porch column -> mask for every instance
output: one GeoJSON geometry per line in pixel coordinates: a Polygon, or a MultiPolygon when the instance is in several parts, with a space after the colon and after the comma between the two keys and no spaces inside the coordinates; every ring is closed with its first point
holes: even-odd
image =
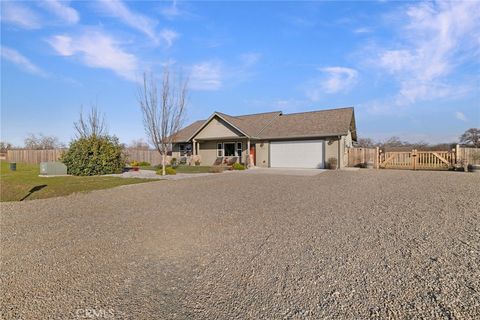
{"type": "Polygon", "coordinates": [[[250,140],[248,137],[247,142],[246,159],[246,163],[248,168],[252,167],[251,166],[250,159],[251,161],[250,156],[250,140]]]}
{"type": "Polygon", "coordinates": [[[194,138],[192,141],[192,154],[195,155],[197,154],[196,147],[196,141],[194,138]]]}

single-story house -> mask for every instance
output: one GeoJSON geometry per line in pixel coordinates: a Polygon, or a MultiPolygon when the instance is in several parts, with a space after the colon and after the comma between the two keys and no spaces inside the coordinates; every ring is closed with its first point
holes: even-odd
{"type": "Polygon", "coordinates": [[[312,168],[325,168],[329,158],[337,158],[338,168],[346,166],[346,148],[350,147],[357,138],[355,122],[354,107],[285,114],[280,111],[234,116],[215,111],[208,119],[197,121],[179,131],[175,136],[172,153],[175,158],[187,154],[199,155],[203,165],[212,165],[218,157],[237,157],[239,162],[246,163],[250,158],[254,165],[259,167],[312,168]]]}

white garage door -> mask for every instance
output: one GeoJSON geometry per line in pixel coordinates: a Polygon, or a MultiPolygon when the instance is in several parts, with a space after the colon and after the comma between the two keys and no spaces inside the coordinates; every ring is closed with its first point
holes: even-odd
{"type": "Polygon", "coordinates": [[[324,158],[323,154],[324,146],[324,141],[320,140],[304,140],[300,141],[275,141],[270,143],[270,163],[271,167],[286,168],[324,168],[324,158]]]}

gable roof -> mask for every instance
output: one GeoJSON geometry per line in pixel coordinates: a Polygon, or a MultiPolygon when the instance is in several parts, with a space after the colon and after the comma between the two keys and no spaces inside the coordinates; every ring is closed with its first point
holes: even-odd
{"type": "Polygon", "coordinates": [[[185,142],[189,141],[189,138],[203,125],[206,120],[198,120],[177,132],[177,133],[174,138],[174,142],[185,142]]]}
{"type": "Polygon", "coordinates": [[[329,136],[346,135],[350,129],[352,133],[352,138],[356,141],[356,134],[354,114],[354,110],[352,106],[351,108],[344,108],[289,114],[283,115],[281,111],[235,116],[228,115],[220,112],[215,112],[206,120],[199,120],[184,128],[177,133],[175,140],[177,142],[186,142],[192,140],[214,117],[219,117],[246,136],[251,138],[264,139],[294,138],[297,137],[322,137],[329,136]]]}

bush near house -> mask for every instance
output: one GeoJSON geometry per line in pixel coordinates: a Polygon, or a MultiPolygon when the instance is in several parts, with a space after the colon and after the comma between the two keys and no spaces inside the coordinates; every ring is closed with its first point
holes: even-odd
{"type": "Polygon", "coordinates": [[[68,173],[77,176],[88,176],[121,173],[124,167],[125,161],[122,151],[122,147],[116,137],[112,136],[103,136],[92,135],[92,136],[79,138],[70,143],[70,147],[62,156],[60,160],[67,166],[68,173]]]}
{"type": "Polygon", "coordinates": [[[245,166],[239,163],[234,163],[232,166],[233,170],[245,170],[245,166]]]}
{"type": "MultiPolygon", "coordinates": [[[[168,175],[176,175],[176,170],[173,168],[169,166],[168,165],[165,169],[165,174],[168,175]]],[[[158,175],[162,175],[162,168],[161,168],[156,171],[157,176],[158,175]]]]}
{"type": "Polygon", "coordinates": [[[332,157],[328,159],[328,168],[331,169],[337,169],[337,163],[338,165],[337,158],[332,157]]]}
{"type": "Polygon", "coordinates": [[[150,163],[145,161],[142,161],[137,164],[141,167],[147,167],[152,165],[150,163]]]}

